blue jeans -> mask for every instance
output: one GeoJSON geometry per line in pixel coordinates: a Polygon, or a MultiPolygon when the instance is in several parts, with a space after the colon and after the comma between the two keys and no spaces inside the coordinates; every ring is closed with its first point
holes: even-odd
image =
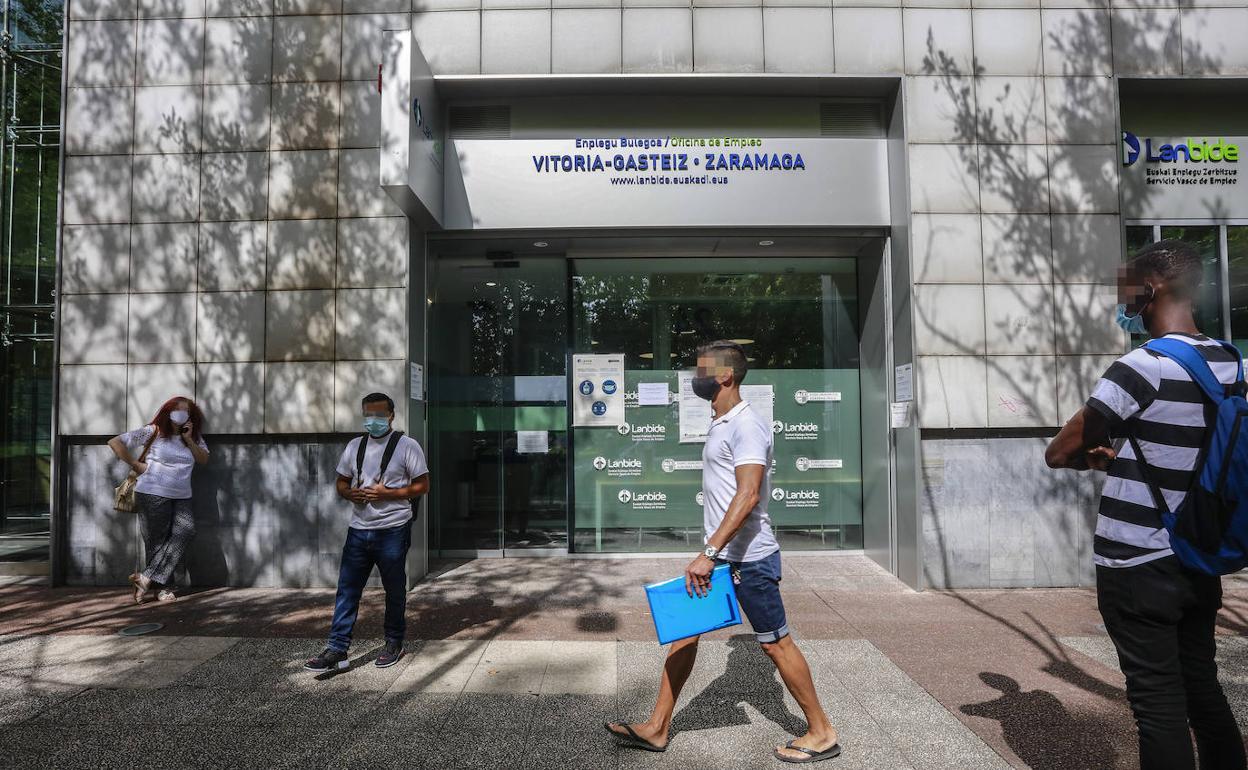
{"type": "Polygon", "coordinates": [[[406,580],[406,558],[411,542],[411,521],[399,526],[374,530],[349,528],[342,554],[334,614],[327,647],[345,653],[349,648],[363,590],[374,566],[378,568],[385,591],[384,634],[387,642],[403,642],[405,634],[406,580]]]}

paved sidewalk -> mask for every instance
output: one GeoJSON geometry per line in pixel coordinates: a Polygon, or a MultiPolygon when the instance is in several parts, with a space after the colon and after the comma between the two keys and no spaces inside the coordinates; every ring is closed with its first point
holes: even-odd
{"type": "MultiPolygon", "coordinates": [[[[617,748],[600,726],[606,720],[644,717],[656,691],[664,650],[655,643],[640,584],[680,572],[683,558],[608,561],[507,559],[448,564],[409,597],[410,652],[397,666],[378,670],[370,664],[380,647],[381,591],[370,591],[362,611],[354,668],[343,674],[317,677],[300,670],[301,660],[319,650],[332,607],[332,591],[212,590],[191,594],[175,604],[134,606],[120,589],[0,588],[0,762],[12,767],[148,767],[709,768],[780,768],[769,748],[805,730],[799,711],[745,626],[715,633],[700,645],[698,665],[679,705],[670,750],[662,755],[617,748]],[[135,639],[116,636],[120,627],[149,620],[166,624],[160,633],[135,639]]],[[[822,700],[842,735],[846,754],[822,768],[1129,768],[1137,765],[1132,727],[1111,645],[1100,628],[1091,591],[1025,590],[914,593],[861,556],[786,557],[783,589],[795,635],[811,663],[822,700]]],[[[1220,646],[1224,679],[1242,721],[1248,713],[1248,583],[1229,579],[1220,646]]]]}

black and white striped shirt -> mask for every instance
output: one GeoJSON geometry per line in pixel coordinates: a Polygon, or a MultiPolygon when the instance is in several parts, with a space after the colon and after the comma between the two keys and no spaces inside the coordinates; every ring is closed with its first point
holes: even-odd
{"type": "MultiPolygon", "coordinates": [[[[1158,488],[1172,512],[1182,503],[1193,480],[1197,459],[1205,443],[1212,409],[1198,386],[1176,361],[1140,347],[1119,358],[1099,380],[1086,404],[1109,419],[1112,438],[1134,436],[1149,466],[1151,480],[1158,488]]],[[[1130,567],[1172,554],[1168,536],[1151,493],[1143,477],[1130,441],[1122,443],[1115,461],[1110,465],[1101,496],[1094,545],[1095,564],[1108,567],[1130,567]]],[[[1233,355],[1205,335],[1167,334],[1197,347],[1221,383],[1230,384],[1236,380],[1237,362],[1233,355]]]]}

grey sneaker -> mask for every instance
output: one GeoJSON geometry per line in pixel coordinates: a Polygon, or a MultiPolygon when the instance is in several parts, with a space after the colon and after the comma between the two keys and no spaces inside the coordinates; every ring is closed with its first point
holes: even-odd
{"type": "Polygon", "coordinates": [[[394,641],[389,641],[382,652],[375,661],[375,667],[382,668],[393,666],[400,660],[404,653],[402,642],[394,641]]]}
{"type": "Polygon", "coordinates": [[[347,653],[326,648],[317,656],[305,662],[304,667],[307,670],[320,673],[332,670],[346,670],[350,665],[347,653]]]}

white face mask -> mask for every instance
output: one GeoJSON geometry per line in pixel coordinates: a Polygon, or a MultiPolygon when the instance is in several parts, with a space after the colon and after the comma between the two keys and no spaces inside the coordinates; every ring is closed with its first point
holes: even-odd
{"type": "Polygon", "coordinates": [[[183,425],[189,420],[189,413],[185,410],[175,410],[170,413],[170,420],[176,425],[183,425]]]}

